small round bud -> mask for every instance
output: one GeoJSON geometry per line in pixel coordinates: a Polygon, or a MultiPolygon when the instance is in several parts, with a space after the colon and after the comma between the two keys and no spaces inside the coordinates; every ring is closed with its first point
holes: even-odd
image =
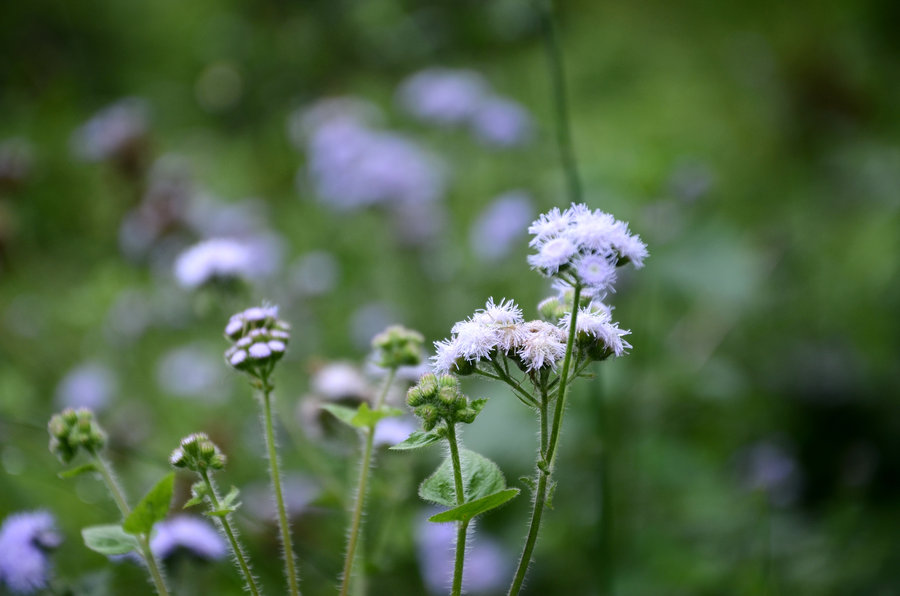
{"type": "Polygon", "coordinates": [[[226,363],[239,370],[251,373],[279,360],[284,354],[290,338],[290,324],[277,319],[278,308],[274,306],[265,305],[258,307],[253,307],[232,316],[225,328],[225,336],[235,343],[225,353],[226,363]]]}
{"type": "Polygon", "coordinates": [[[555,323],[567,312],[566,307],[560,300],[558,297],[551,297],[544,300],[538,304],[538,311],[542,319],[551,323],[555,323]]]}
{"type": "Polygon", "coordinates": [[[421,387],[417,385],[412,387],[408,390],[407,397],[407,403],[410,407],[414,408],[424,403],[425,398],[421,387]]]}
{"type": "Polygon", "coordinates": [[[49,448],[62,462],[67,463],[73,459],[80,449],[85,449],[92,452],[102,449],[106,442],[106,435],[94,419],[93,412],[85,408],[76,410],[69,408],[53,416],[48,423],[48,431],[51,437],[49,448]]]}
{"type": "Polygon", "coordinates": [[[199,473],[206,470],[216,470],[224,468],[226,461],[226,457],[205,433],[193,433],[181,441],[180,446],[173,451],[169,459],[171,466],[188,469],[199,473]]]}

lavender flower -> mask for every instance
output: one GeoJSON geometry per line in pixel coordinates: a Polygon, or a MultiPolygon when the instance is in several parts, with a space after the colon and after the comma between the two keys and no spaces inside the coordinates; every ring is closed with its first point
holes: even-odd
{"type": "Polygon", "coordinates": [[[4,583],[13,594],[31,594],[48,587],[52,566],[47,552],[59,546],[62,540],[56,529],[55,520],[50,513],[43,511],[15,513],[6,518],[0,528],[0,583],[4,583]]]}
{"type": "Polygon", "coordinates": [[[180,285],[186,288],[195,288],[214,280],[230,280],[253,277],[255,264],[252,253],[245,244],[235,240],[222,238],[203,241],[191,247],[180,254],[174,263],[174,271],[176,278],[180,285]]]}
{"type": "Polygon", "coordinates": [[[507,148],[523,145],[530,141],[533,135],[534,126],[530,115],[527,110],[515,101],[500,97],[491,97],[481,102],[471,117],[470,126],[475,137],[486,145],[501,148],[507,148]]]}
{"type": "Polygon", "coordinates": [[[500,260],[509,253],[515,241],[524,234],[527,226],[534,216],[534,210],[531,198],[523,191],[511,191],[496,197],[485,209],[471,227],[469,236],[471,248],[475,255],[484,261],[493,262],[500,260]]]}
{"type": "Polygon", "coordinates": [[[163,355],[156,367],[156,378],[161,389],[167,394],[175,396],[199,399],[207,401],[220,401],[227,393],[227,384],[220,373],[220,359],[198,345],[188,345],[173,349],[163,355]]]}
{"type": "Polygon", "coordinates": [[[117,390],[117,382],[114,372],[108,367],[98,362],[86,362],[70,370],[57,385],[55,401],[60,408],[86,408],[96,411],[101,411],[109,404],[117,390]]]}
{"type": "Polygon", "coordinates": [[[149,110],[145,101],[139,98],[130,97],[121,100],[99,111],[87,122],[74,132],[71,141],[73,151],[78,157],[91,162],[128,158],[144,140],[148,130],[149,110]]]}
{"type": "MultiPolygon", "coordinates": [[[[611,355],[620,356],[633,346],[622,338],[631,331],[618,329],[618,324],[612,321],[610,308],[605,305],[591,302],[588,306],[580,308],[576,323],[576,343],[588,351],[590,355],[596,359],[603,359],[611,355]]],[[[559,321],[559,327],[562,332],[568,330],[571,320],[571,312],[567,312],[559,321]]]]}
{"type": "Polygon", "coordinates": [[[403,82],[398,90],[397,101],[404,110],[420,120],[443,126],[451,126],[464,124],[473,116],[488,92],[488,85],[481,75],[471,70],[458,70],[442,68],[430,68],[411,75],[403,82]]]}
{"type": "Polygon", "coordinates": [[[227,544],[211,524],[204,520],[196,517],[185,515],[179,515],[158,523],[154,527],[155,532],[150,542],[150,547],[154,555],[161,560],[169,559],[181,552],[202,560],[218,560],[224,558],[227,554],[227,544]]]}

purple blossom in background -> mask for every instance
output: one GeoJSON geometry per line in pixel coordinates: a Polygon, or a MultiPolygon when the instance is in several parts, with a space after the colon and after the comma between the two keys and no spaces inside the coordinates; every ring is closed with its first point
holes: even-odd
{"type": "Polygon", "coordinates": [[[75,131],[71,140],[72,149],[76,156],[87,161],[96,162],[121,157],[132,152],[144,139],[148,133],[149,110],[147,103],[140,98],[130,97],[121,100],[99,111],[89,120],[75,131]]]}
{"type": "Polygon", "coordinates": [[[95,411],[100,411],[106,408],[109,404],[117,390],[117,382],[115,374],[108,366],[95,362],[88,362],[80,365],[69,371],[57,385],[55,399],[57,406],[61,408],[74,408],[85,407],[95,411]]]}
{"type": "Polygon", "coordinates": [[[162,391],[173,396],[200,399],[206,401],[220,401],[227,397],[229,383],[222,373],[221,356],[216,349],[215,355],[208,350],[204,350],[201,346],[188,345],[171,350],[162,357],[157,365],[156,372],[157,381],[162,391]]]}
{"type": "Polygon", "coordinates": [[[417,422],[409,418],[388,417],[381,420],[377,423],[373,440],[375,446],[393,446],[403,441],[413,432],[418,428],[417,422]]]}
{"type": "Polygon", "coordinates": [[[151,549],[155,556],[162,560],[166,560],[180,552],[185,553],[193,557],[205,560],[216,560],[224,558],[227,553],[227,546],[223,538],[209,522],[197,517],[181,515],[160,522],[154,526],[154,534],[150,542],[151,549]]]}
{"type": "Polygon", "coordinates": [[[476,138],[486,145],[504,148],[519,146],[526,144],[533,138],[534,125],[530,113],[518,103],[509,99],[498,97],[492,97],[483,101],[472,116],[470,123],[471,129],[476,138]]]}
{"type": "Polygon", "coordinates": [[[484,210],[471,227],[469,236],[471,248],[474,254],[484,261],[492,262],[500,260],[508,254],[517,239],[525,236],[528,225],[534,218],[535,209],[531,198],[523,191],[512,191],[496,197],[484,210]]]}
{"type": "Polygon", "coordinates": [[[183,251],[177,258],[174,264],[174,272],[176,279],[181,286],[190,289],[198,287],[215,279],[220,280],[227,280],[247,278],[252,277],[254,272],[254,264],[250,250],[244,243],[236,240],[224,238],[217,238],[203,241],[183,251]]]}
{"type": "Polygon", "coordinates": [[[401,83],[397,96],[398,103],[405,111],[420,120],[443,126],[461,125],[469,121],[478,108],[489,91],[488,85],[481,75],[471,70],[459,70],[443,68],[430,68],[413,74],[401,83]]]}
{"type": "Polygon", "coordinates": [[[30,594],[47,587],[51,572],[51,563],[46,551],[58,547],[62,540],[56,529],[54,517],[49,513],[42,511],[16,513],[8,516],[0,527],[0,585],[5,584],[13,594],[30,594]]]}
{"type": "Polygon", "coordinates": [[[796,459],[780,444],[770,441],[759,441],[743,449],[736,457],[736,466],[742,488],[749,491],[765,491],[773,505],[781,507],[788,506],[798,498],[801,485],[800,471],[796,459]]]}
{"type": "MultiPolygon", "coordinates": [[[[431,594],[446,594],[451,583],[454,563],[454,547],[456,535],[456,524],[437,524],[423,519],[418,528],[416,539],[419,564],[425,585],[431,594]]],[[[512,561],[509,556],[498,543],[479,534],[473,537],[470,533],[462,583],[463,592],[469,594],[491,594],[498,593],[505,588],[512,570],[512,561]]]]}

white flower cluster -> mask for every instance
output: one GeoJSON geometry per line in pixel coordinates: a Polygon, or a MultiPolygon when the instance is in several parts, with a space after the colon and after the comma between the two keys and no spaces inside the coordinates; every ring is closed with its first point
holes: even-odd
{"type": "Polygon", "coordinates": [[[275,362],[283,356],[290,337],[288,323],[277,319],[278,306],[252,307],[232,316],[225,328],[225,335],[235,344],[225,352],[226,361],[232,366],[240,370],[250,370],[260,366],[275,362]]]}
{"type": "Polygon", "coordinates": [[[565,334],[561,329],[543,321],[524,321],[521,309],[511,300],[501,300],[498,304],[491,298],[484,309],[478,311],[469,318],[454,325],[451,338],[435,342],[436,354],[432,359],[436,373],[443,374],[463,371],[460,367],[490,359],[496,350],[519,361],[530,371],[547,366],[555,369],[556,362],[565,354],[565,334]]]}
{"type": "Polygon", "coordinates": [[[586,294],[600,298],[613,289],[616,278],[616,268],[629,262],[640,268],[648,254],[646,246],[637,235],[631,234],[627,224],[600,210],[592,210],[583,204],[574,204],[562,212],[557,207],[543,214],[529,226],[528,232],[533,235],[530,245],[538,252],[529,256],[528,261],[531,266],[546,276],[558,278],[566,287],[579,283],[587,290],[586,294]]]}
{"type": "MultiPolygon", "coordinates": [[[[598,354],[601,358],[610,355],[620,356],[632,347],[623,337],[630,334],[629,330],[619,329],[618,324],[612,321],[611,312],[609,307],[600,303],[591,302],[588,306],[580,308],[576,322],[576,342],[590,348],[596,348],[602,353],[598,354]]],[[[559,328],[568,329],[571,321],[571,313],[566,313],[559,321],[559,328]]]]}

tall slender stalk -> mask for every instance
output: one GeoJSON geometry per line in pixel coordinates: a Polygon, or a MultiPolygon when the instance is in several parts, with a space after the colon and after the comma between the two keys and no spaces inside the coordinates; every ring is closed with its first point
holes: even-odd
{"type": "MultiPolygon", "coordinates": [[[[108,463],[98,452],[88,449],[91,456],[123,518],[127,518],[131,513],[131,509],[126,500],[124,494],[115,477],[108,463]]],[[[162,572],[151,550],[148,535],[140,534],[137,538],[142,556],[145,560],[157,593],[161,596],[169,596],[169,592],[162,572]]]]}
{"type": "Polygon", "coordinates": [[[262,383],[262,398],[266,439],[271,476],[277,505],[285,568],[289,589],[291,596],[299,596],[298,575],[296,569],[296,561],[294,556],[290,531],[283,495],[271,413],[271,393],[273,388],[268,379],[268,375],[263,375],[260,379],[262,383]]]}
{"type": "Polygon", "coordinates": [[[565,397],[575,338],[578,309],[581,291],[580,285],[576,284],[574,288],[573,308],[568,333],[568,339],[560,377],[559,387],[549,437],[546,444],[546,450],[543,449],[546,433],[547,419],[546,395],[542,396],[542,406],[540,411],[541,437],[542,449],[538,452],[537,465],[538,479],[534,497],[531,521],[525,544],[509,592],[509,596],[517,595],[521,589],[535,546],[547,497],[547,490],[552,469],[558,437],[563,418],[565,397]]]}
{"type": "MultiPolygon", "coordinates": [[[[242,549],[237,538],[236,532],[232,529],[228,515],[215,518],[222,526],[231,545],[235,557],[245,581],[246,587],[253,596],[259,596],[260,592],[255,579],[252,574],[242,549]]],[[[212,482],[207,471],[203,470],[200,474],[206,486],[209,497],[215,510],[220,510],[220,504],[216,488],[212,482]]]]}
{"type": "MultiPolygon", "coordinates": [[[[343,570],[340,594],[344,596],[348,595],[351,578],[354,557],[358,542],[361,528],[362,516],[366,496],[368,475],[371,465],[374,440],[375,425],[373,424],[365,431],[364,438],[363,453],[354,509],[345,561],[343,570]]],[[[391,367],[388,376],[375,405],[375,411],[383,406],[387,393],[393,382],[396,372],[396,367],[391,367]]]]}
{"type": "MultiPolygon", "coordinates": [[[[458,525],[453,579],[451,596],[461,596],[467,532],[469,521],[460,521],[458,525]]],[[[458,445],[455,427],[455,423],[448,423],[448,440],[454,477],[456,500],[458,506],[464,504],[465,499],[458,445]]]]}

